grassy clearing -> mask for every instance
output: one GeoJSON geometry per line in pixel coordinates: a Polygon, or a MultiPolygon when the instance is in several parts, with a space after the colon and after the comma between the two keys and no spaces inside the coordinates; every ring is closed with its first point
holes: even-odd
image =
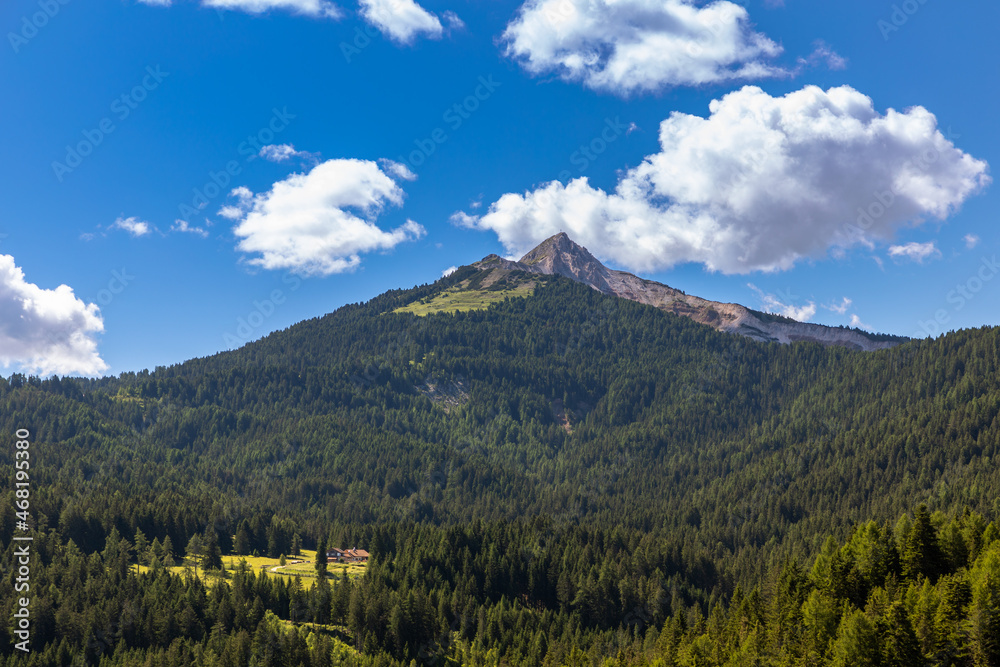
{"type": "MultiPolygon", "coordinates": [[[[241,560],[245,560],[250,570],[259,573],[263,571],[268,576],[274,578],[290,578],[296,576],[301,577],[304,588],[313,588],[317,580],[314,561],[316,551],[303,549],[301,557],[286,557],[286,566],[281,567],[279,558],[252,556],[223,556],[224,571],[220,572],[216,571],[205,571],[198,567],[198,575],[210,587],[221,579],[231,579],[233,571],[237,570],[241,560]],[[307,562],[289,564],[300,559],[307,562]]],[[[350,578],[363,577],[366,570],[365,564],[343,564],[329,563],[328,568],[328,577],[341,578],[345,571],[350,578]]],[[[172,573],[181,575],[187,572],[194,573],[193,565],[186,560],[182,563],[166,569],[172,573]]],[[[144,565],[132,565],[133,570],[140,573],[148,572],[150,568],[144,565]]]]}
{"type": "Polygon", "coordinates": [[[535,282],[528,282],[511,289],[501,290],[464,290],[448,289],[429,300],[420,300],[395,310],[396,313],[410,313],[421,316],[439,313],[478,310],[483,310],[495,303],[501,302],[507,298],[526,297],[533,293],[535,286],[535,282]]]}

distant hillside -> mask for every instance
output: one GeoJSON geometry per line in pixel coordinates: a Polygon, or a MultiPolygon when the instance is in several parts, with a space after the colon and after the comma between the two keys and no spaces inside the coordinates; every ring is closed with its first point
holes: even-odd
{"type": "MultiPolygon", "coordinates": [[[[484,309],[419,316],[397,310],[433,301],[465,284],[488,293],[503,277],[472,266],[429,286],[393,292],[292,327],[236,351],[138,374],[100,380],[17,381],[2,388],[2,422],[9,431],[30,424],[51,447],[49,465],[37,473],[53,490],[51,516],[75,504],[104,516],[106,492],[126,491],[138,509],[169,491],[172,506],[204,521],[203,499],[255,499],[244,507],[290,516],[376,522],[403,516],[436,523],[537,515],[639,526],[661,523],[740,569],[756,570],[762,544],[807,543],[813,533],[874,514],[896,515],[921,498],[948,508],[963,502],[987,511],[982,489],[995,488],[1000,474],[989,462],[1000,439],[997,330],[964,331],[869,354],[815,345],[774,346],[720,333],[684,317],[606,295],[560,276],[539,276],[531,296],[499,299],[484,309]]],[[[102,545],[102,532],[81,532],[81,543],[102,545]]]]}

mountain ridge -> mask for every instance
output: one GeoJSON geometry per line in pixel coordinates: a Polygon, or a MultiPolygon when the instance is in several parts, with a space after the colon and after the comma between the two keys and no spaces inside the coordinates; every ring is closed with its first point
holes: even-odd
{"type": "Polygon", "coordinates": [[[824,345],[867,351],[891,348],[909,339],[902,337],[866,333],[860,330],[800,322],[778,315],[759,312],[740,304],[716,302],[686,293],[673,287],[626,272],[608,268],[584,247],[573,241],[564,231],[547,239],[516,261],[491,254],[470,266],[487,273],[480,283],[484,287],[492,286],[516,271],[541,275],[558,275],[585,284],[602,293],[653,306],[688,318],[722,332],[739,335],[759,341],[786,344],[797,342],[814,342],[824,345]]]}

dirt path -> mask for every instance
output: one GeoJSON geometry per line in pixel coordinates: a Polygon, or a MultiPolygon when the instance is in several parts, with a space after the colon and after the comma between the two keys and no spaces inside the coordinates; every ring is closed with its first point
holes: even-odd
{"type": "Polygon", "coordinates": [[[280,565],[273,566],[269,571],[276,574],[284,574],[278,570],[280,570],[285,567],[288,567],[293,565],[306,564],[312,562],[307,560],[295,560],[291,561],[286,561],[286,564],[284,566],[280,565]]]}

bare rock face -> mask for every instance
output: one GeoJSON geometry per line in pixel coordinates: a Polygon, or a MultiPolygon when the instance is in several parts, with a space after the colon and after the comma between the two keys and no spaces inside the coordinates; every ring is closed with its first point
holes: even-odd
{"type": "Polygon", "coordinates": [[[548,239],[520,259],[519,264],[531,267],[538,273],[560,275],[587,284],[601,292],[614,293],[609,281],[613,278],[612,271],[607,268],[588,251],[574,242],[564,232],[548,239]]]}
{"type": "Polygon", "coordinates": [[[640,278],[632,274],[607,268],[585,248],[575,243],[563,232],[546,240],[515,263],[492,254],[472,266],[493,273],[482,281],[485,286],[515,271],[549,275],[560,275],[585,284],[603,293],[654,306],[694,320],[723,332],[737,334],[761,341],[786,344],[803,341],[867,351],[889,348],[904,342],[903,338],[891,340],[879,339],[858,330],[804,323],[755,311],[738,304],[714,302],[684,293],[661,283],[640,278]]]}

